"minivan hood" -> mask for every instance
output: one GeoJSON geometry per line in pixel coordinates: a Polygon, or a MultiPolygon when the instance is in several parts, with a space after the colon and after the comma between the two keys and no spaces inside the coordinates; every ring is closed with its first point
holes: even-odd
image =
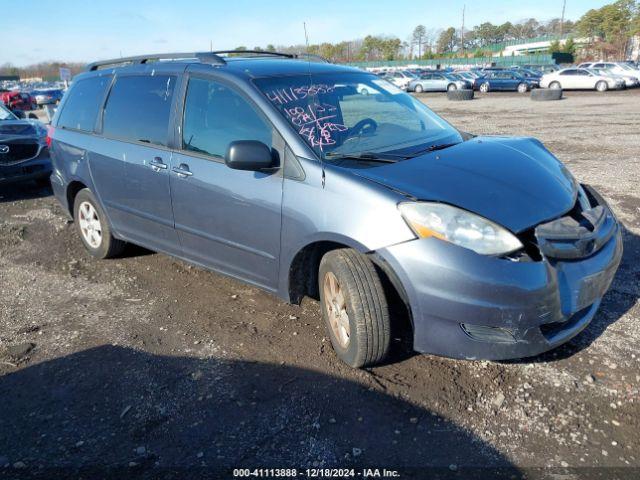
{"type": "Polygon", "coordinates": [[[352,170],[355,174],[403,193],[418,200],[443,202],[476,213],[497,223],[516,233],[562,215],[574,206],[577,195],[576,182],[566,168],[537,140],[532,138],[476,137],[467,141],[443,150],[433,152],[411,159],[373,168],[352,170]]]}

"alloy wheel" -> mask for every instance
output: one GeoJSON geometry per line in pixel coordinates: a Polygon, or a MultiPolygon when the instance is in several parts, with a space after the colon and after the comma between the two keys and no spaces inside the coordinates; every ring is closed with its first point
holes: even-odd
{"type": "Polygon", "coordinates": [[[350,340],[350,330],[349,317],[346,308],[346,300],[341,287],[335,274],[331,272],[327,272],[324,279],[323,285],[325,306],[331,328],[335,338],[340,346],[345,349],[349,346],[350,340]]]}
{"type": "Polygon", "coordinates": [[[80,204],[78,213],[80,214],[78,219],[81,232],[85,241],[91,248],[95,249],[99,248],[102,242],[102,227],[96,210],[91,203],[85,201],[80,204]]]}

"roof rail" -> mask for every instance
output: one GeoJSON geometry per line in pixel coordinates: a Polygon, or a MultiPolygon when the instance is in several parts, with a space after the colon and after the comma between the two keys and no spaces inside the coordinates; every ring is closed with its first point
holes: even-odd
{"type": "Polygon", "coordinates": [[[223,55],[244,54],[250,54],[253,56],[275,56],[289,58],[295,58],[295,55],[286,53],[258,50],[222,50],[220,51],[215,51],[210,53],[223,55]]]}
{"type": "Polygon", "coordinates": [[[161,60],[197,59],[204,63],[215,64],[222,65],[226,63],[225,60],[214,52],[191,52],[189,53],[170,53],[154,54],[126,57],[119,58],[95,62],[91,63],[86,67],[85,71],[94,71],[102,68],[106,68],[112,66],[119,66],[129,64],[145,64],[150,61],[161,60]]]}
{"type": "Polygon", "coordinates": [[[108,60],[94,62],[87,65],[85,71],[94,71],[103,68],[115,67],[130,64],[145,64],[152,61],[163,60],[173,60],[196,59],[203,63],[215,65],[224,65],[226,62],[223,56],[250,54],[252,56],[272,56],[289,58],[294,59],[315,59],[329,64],[329,61],[318,55],[303,53],[294,54],[257,50],[219,50],[221,51],[201,52],[175,53],[166,53],[142,55],[138,56],[124,57],[108,60]]]}

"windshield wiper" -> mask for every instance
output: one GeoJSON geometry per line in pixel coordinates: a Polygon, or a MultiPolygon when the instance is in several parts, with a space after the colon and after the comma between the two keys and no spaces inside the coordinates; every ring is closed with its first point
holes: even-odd
{"type": "Polygon", "coordinates": [[[454,143],[450,143],[438,144],[430,145],[429,147],[413,152],[409,158],[413,158],[423,154],[439,150],[441,150],[457,145],[462,142],[456,142],[454,143]]]}
{"type": "Polygon", "coordinates": [[[396,163],[400,159],[404,159],[408,158],[407,156],[390,154],[379,154],[372,152],[365,152],[354,154],[342,154],[335,152],[330,152],[325,154],[325,159],[342,159],[359,160],[375,162],[388,163],[396,163]]]}

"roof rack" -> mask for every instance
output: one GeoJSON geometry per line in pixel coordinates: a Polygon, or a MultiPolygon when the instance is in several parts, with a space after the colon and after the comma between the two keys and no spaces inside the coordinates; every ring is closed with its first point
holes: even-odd
{"type": "Polygon", "coordinates": [[[93,71],[104,68],[119,66],[130,64],[145,64],[149,62],[160,60],[175,60],[196,59],[203,63],[215,65],[223,65],[227,63],[222,55],[228,56],[233,55],[270,56],[283,57],[288,58],[317,57],[326,62],[326,60],[319,56],[303,54],[292,54],[276,52],[253,50],[219,50],[221,51],[201,52],[175,53],[164,53],[125,57],[95,62],[91,63],[86,67],[85,71],[93,71]]]}

